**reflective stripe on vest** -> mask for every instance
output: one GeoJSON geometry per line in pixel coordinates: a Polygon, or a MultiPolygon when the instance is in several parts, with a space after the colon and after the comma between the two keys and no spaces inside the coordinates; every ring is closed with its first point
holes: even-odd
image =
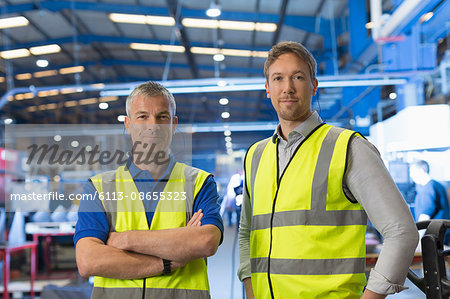
{"type": "MultiPolygon", "coordinates": [[[[206,269],[206,262],[203,258],[188,263],[185,267],[176,270],[170,275],[161,275],[147,278],[144,285],[144,279],[125,280],[95,277],[92,298],[210,298],[208,279],[206,269]]],[[[115,197],[118,198],[118,194],[122,192],[123,200],[102,200],[112,231],[122,232],[128,230],[149,230],[144,204],[140,199],[132,200],[130,194],[139,192],[129,172],[122,166],[115,171],[103,173],[90,179],[99,193],[116,193],[115,197]]],[[[185,200],[169,200],[161,198],[158,202],[151,224],[150,230],[157,230],[184,227],[192,216],[194,201],[210,174],[198,169],[176,162],[164,189],[163,194],[172,194],[185,192],[185,200]]]]}
{"type": "Polygon", "coordinates": [[[250,243],[252,280],[256,298],[314,298],[325,297],[335,294],[340,298],[359,298],[365,283],[365,245],[364,239],[367,217],[362,207],[358,204],[353,204],[346,198],[342,189],[342,182],[346,166],[347,147],[353,132],[324,124],[319,127],[300,144],[281,176],[278,176],[278,145],[267,139],[255,144],[249,149],[245,163],[246,177],[252,204],[252,219],[250,243]]]}

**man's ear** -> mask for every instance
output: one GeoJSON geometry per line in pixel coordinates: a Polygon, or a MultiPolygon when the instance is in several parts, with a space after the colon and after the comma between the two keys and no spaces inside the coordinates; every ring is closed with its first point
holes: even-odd
{"type": "Polygon", "coordinates": [[[127,116],[125,116],[124,121],[125,128],[128,134],[130,134],[130,125],[131,121],[129,117],[127,116]]]}
{"type": "Polygon", "coordinates": [[[269,98],[270,100],[270,93],[268,89],[268,84],[266,80],[265,85],[265,87],[268,100],[269,98]]]}
{"type": "Polygon", "coordinates": [[[315,96],[317,91],[318,85],[318,81],[316,77],[313,82],[313,96],[315,96]]]}
{"type": "Polygon", "coordinates": [[[174,134],[178,123],[178,119],[177,116],[173,116],[172,125],[173,125],[172,128],[172,135],[174,134]]]}

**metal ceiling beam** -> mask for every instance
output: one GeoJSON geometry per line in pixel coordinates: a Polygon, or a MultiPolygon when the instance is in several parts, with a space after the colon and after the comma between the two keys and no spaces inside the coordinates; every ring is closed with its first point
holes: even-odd
{"type": "MultiPolygon", "coordinates": [[[[324,5],[326,1],[327,0],[321,0],[321,1],[317,9],[314,14],[315,18],[318,19],[318,18],[320,19],[321,12],[324,5]]],[[[306,46],[311,33],[312,32],[308,31],[304,38],[302,42],[303,45],[306,46]]]]}
{"type": "Polygon", "coordinates": [[[285,17],[286,15],[286,11],[289,0],[283,0],[283,1],[280,7],[279,19],[277,23],[277,28],[273,35],[272,44],[273,45],[277,44],[284,22],[285,17]]]}
{"type": "MultiPolygon", "coordinates": [[[[90,34],[79,34],[78,37],[78,42],[84,44],[88,44],[96,42],[117,43],[123,44],[138,43],[150,43],[157,44],[170,45],[170,40],[163,40],[140,38],[129,37],[109,36],[90,34]]],[[[21,43],[9,45],[14,48],[27,48],[37,46],[45,45],[54,43],[58,44],[73,43],[73,36],[65,36],[67,37],[54,38],[26,43],[21,43]]],[[[214,47],[214,43],[198,42],[190,42],[190,46],[197,47],[214,47]]],[[[227,44],[227,48],[242,50],[248,50],[248,47],[246,47],[241,44],[227,44]]],[[[270,49],[267,47],[257,47],[253,50],[260,51],[267,51],[270,49]]],[[[0,46],[0,51],[9,50],[3,45],[0,46]]],[[[176,41],[175,45],[183,45],[176,41]]]]}
{"type": "Polygon", "coordinates": [[[179,34],[178,38],[181,39],[181,43],[185,49],[185,53],[184,51],[186,57],[193,77],[198,79],[199,75],[197,64],[194,56],[191,51],[191,44],[186,30],[181,22],[182,19],[181,14],[177,14],[178,0],[166,0],[170,14],[175,19],[177,28],[179,34]]]}

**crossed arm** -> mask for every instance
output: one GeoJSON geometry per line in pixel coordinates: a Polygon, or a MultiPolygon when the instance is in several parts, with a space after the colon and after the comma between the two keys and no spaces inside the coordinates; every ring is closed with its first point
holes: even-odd
{"type": "Polygon", "coordinates": [[[162,259],[172,260],[171,269],[180,268],[190,261],[200,258],[211,256],[216,252],[221,236],[220,230],[215,225],[207,225],[201,226],[202,211],[200,210],[193,215],[186,227],[156,231],[128,231],[120,233],[110,233],[106,244],[96,238],[88,237],[80,239],[76,245],[76,259],[80,275],[86,277],[94,275],[98,276],[121,279],[133,279],[158,275],[162,274],[163,268],[162,259]]]}

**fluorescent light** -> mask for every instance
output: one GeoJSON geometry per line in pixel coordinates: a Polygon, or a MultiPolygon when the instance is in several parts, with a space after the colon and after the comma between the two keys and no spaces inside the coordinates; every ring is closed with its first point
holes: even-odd
{"type": "Polygon", "coordinates": [[[149,15],[147,16],[146,17],[146,24],[152,25],[169,26],[174,26],[175,24],[176,23],[174,18],[172,17],[154,16],[149,15]]]}
{"type": "Polygon", "coordinates": [[[183,26],[187,27],[200,28],[218,29],[229,30],[258,31],[267,32],[272,32],[276,31],[277,27],[276,23],[260,23],[241,21],[220,20],[204,19],[188,18],[184,18],[182,21],[183,26]]]}
{"type": "Polygon", "coordinates": [[[59,73],[63,75],[66,74],[76,73],[83,72],[85,68],[83,67],[85,66],[75,66],[73,67],[61,68],[59,71],[59,73]]]}
{"type": "Polygon", "coordinates": [[[218,20],[206,19],[200,19],[188,18],[184,18],[182,21],[182,25],[186,27],[200,28],[204,28],[215,29],[219,28],[219,22],[218,20]]]}
{"type": "Polygon", "coordinates": [[[107,102],[116,101],[118,100],[118,96],[109,96],[105,97],[100,97],[99,100],[101,102],[107,102]]]}
{"type": "Polygon", "coordinates": [[[32,74],[30,73],[21,73],[23,74],[18,74],[14,77],[18,80],[27,80],[32,78],[32,74]]]}
{"type": "Polygon", "coordinates": [[[158,16],[148,15],[126,14],[114,13],[110,13],[109,17],[111,21],[120,23],[143,24],[155,25],[166,26],[175,26],[175,21],[173,17],[158,16]]]}
{"type": "Polygon", "coordinates": [[[250,50],[246,50],[228,49],[222,49],[222,51],[221,51],[224,55],[233,56],[237,56],[250,57],[252,54],[250,50]]]}
{"type": "Polygon", "coordinates": [[[109,15],[109,19],[114,22],[123,23],[143,24],[147,23],[146,22],[146,16],[144,15],[128,14],[112,13],[110,14],[109,15]]]}
{"type": "Polygon", "coordinates": [[[10,28],[15,27],[26,26],[30,23],[29,22],[26,18],[22,16],[20,16],[16,17],[4,18],[0,19],[0,29],[10,28]]]}
{"type": "Polygon", "coordinates": [[[30,52],[26,49],[22,48],[24,49],[17,49],[4,51],[0,52],[0,56],[4,59],[12,59],[17,58],[26,57],[30,55],[30,52]]]}
{"type": "Polygon", "coordinates": [[[74,88],[63,88],[60,90],[61,94],[66,94],[75,93],[78,91],[74,88]]]}
{"type": "Polygon", "coordinates": [[[59,94],[59,90],[55,89],[51,89],[53,90],[49,90],[39,91],[37,94],[38,97],[43,97],[54,96],[59,94]]]}
{"type": "Polygon", "coordinates": [[[219,23],[219,27],[220,29],[233,30],[238,30],[251,31],[255,30],[256,24],[253,22],[236,21],[220,20],[219,23]]]}
{"type": "Polygon", "coordinates": [[[213,60],[219,62],[224,61],[225,57],[223,54],[216,54],[213,56],[213,60]]]}
{"type": "Polygon", "coordinates": [[[30,48],[30,52],[34,55],[42,55],[56,53],[60,52],[61,50],[60,46],[56,44],[51,44],[49,45],[33,47],[30,48]]]}
{"type": "Polygon", "coordinates": [[[78,101],[74,100],[70,101],[66,101],[64,104],[65,107],[73,107],[78,105],[78,101]]]}
{"type": "Polygon", "coordinates": [[[98,99],[96,98],[85,98],[87,99],[83,99],[79,100],[79,105],[85,105],[94,104],[98,102],[98,99]]]}
{"type": "Polygon", "coordinates": [[[185,52],[185,50],[184,46],[168,45],[161,45],[160,47],[160,51],[169,52],[174,52],[181,53],[185,52]]]}
{"type": "Polygon", "coordinates": [[[131,49],[138,50],[156,51],[173,52],[181,53],[185,52],[185,50],[184,46],[170,45],[149,44],[137,43],[131,43],[130,46],[131,49]]]}
{"type": "Polygon", "coordinates": [[[36,61],[36,65],[39,67],[44,68],[48,66],[49,64],[48,60],[43,59],[39,59],[36,61]]]}
{"type": "Polygon", "coordinates": [[[228,119],[230,117],[230,113],[228,112],[223,112],[222,111],[221,116],[223,119],[228,119]]]}
{"type": "Polygon", "coordinates": [[[31,92],[27,93],[24,93],[23,96],[24,99],[32,99],[34,98],[34,94],[31,92]]]}
{"type": "Polygon", "coordinates": [[[120,122],[124,122],[125,116],[126,115],[119,115],[118,117],[117,115],[117,120],[120,122]]]}
{"type": "Polygon", "coordinates": [[[210,47],[191,47],[191,52],[195,54],[216,55],[221,54],[225,56],[233,56],[250,57],[250,56],[263,58],[267,57],[268,53],[267,51],[252,51],[248,50],[230,49],[208,48],[210,47]]]}
{"type": "Polygon", "coordinates": [[[108,103],[104,102],[100,102],[102,103],[99,103],[99,109],[104,110],[108,109],[109,106],[108,103]]]}
{"type": "Polygon", "coordinates": [[[39,78],[43,77],[54,76],[58,74],[59,73],[55,70],[45,70],[47,71],[42,71],[36,72],[33,74],[35,78],[39,78]]]}
{"type": "Polygon", "coordinates": [[[16,94],[14,98],[17,100],[19,100],[30,99],[34,97],[33,93],[20,93],[16,94]]]}
{"type": "Polygon", "coordinates": [[[222,105],[227,105],[229,102],[228,98],[222,98],[219,100],[219,104],[222,105]]]}

